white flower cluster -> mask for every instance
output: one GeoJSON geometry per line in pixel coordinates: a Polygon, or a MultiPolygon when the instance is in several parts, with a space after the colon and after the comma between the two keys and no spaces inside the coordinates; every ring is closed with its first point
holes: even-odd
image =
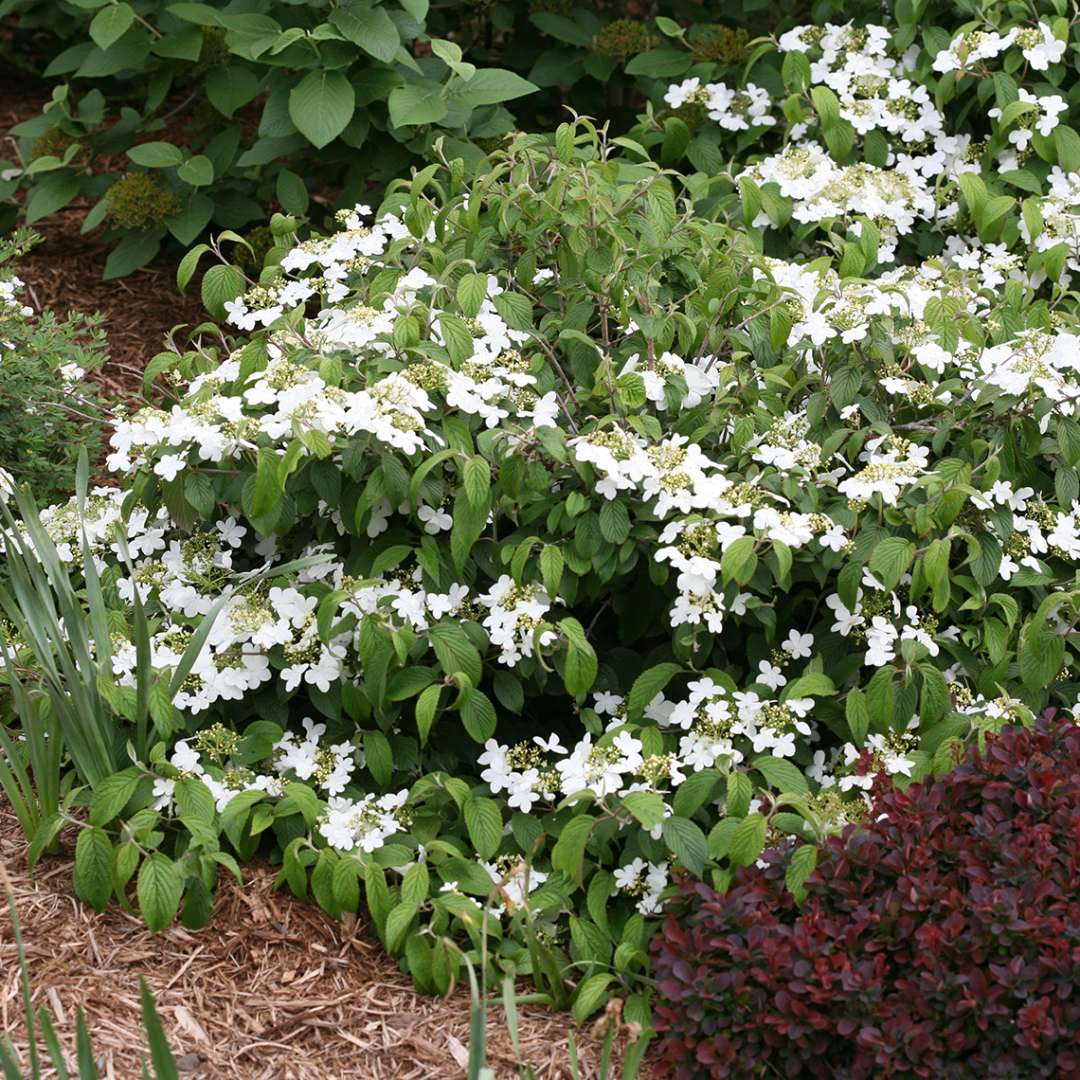
{"type": "Polygon", "coordinates": [[[24,283],[17,275],[10,275],[0,280],[0,315],[16,315],[29,318],[34,315],[34,309],[28,305],[23,305],[16,295],[25,287],[24,283]]]}
{"type": "Polygon", "coordinates": [[[178,778],[197,778],[210,790],[220,813],[238,793],[249,791],[261,792],[272,798],[280,798],[289,780],[310,781],[315,788],[333,797],[344,790],[356,768],[363,765],[363,754],[351,741],[327,746],[320,742],[327,726],[305,718],[302,722],[304,733],[302,739],[287,731],[274,745],[268,760],[257,767],[237,764],[230,759],[240,750],[241,741],[238,735],[218,724],[202,729],[193,738],[181,739],[175,745],[168,762],[178,776],[161,776],[154,781],[155,809],[172,809],[178,778]]]}
{"type": "Polygon", "coordinates": [[[839,102],[839,116],[850,122],[858,134],[864,136],[871,131],[880,130],[896,143],[899,150],[938,140],[944,133],[944,118],[933,102],[927,88],[909,79],[919,50],[910,50],[901,57],[889,56],[892,34],[887,27],[873,24],[862,27],[848,25],[799,26],[780,36],[777,46],[782,53],[796,52],[815,56],[810,65],[810,84],[827,86],[835,93],[839,102]]]}
{"type": "MultiPolygon", "coordinates": [[[[862,162],[846,166],[837,165],[827,153],[815,144],[792,145],[780,153],[764,159],[740,174],[738,179],[750,179],[759,185],[775,183],[783,195],[793,200],[792,216],[797,222],[810,223],[862,215],[874,220],[883,235],[876,257],[883,262],[892,261],[896,237],[910,234],[917,221],[934,221],[937,215],[937,204],[931,187],[918,172],[891,168],[880,168],[862,162]]],[[[753,222],[755,226],[771,227],[772,220],[763,208],[753,222]]]]}
{"type": "Polygon", "coordinates": [[[976,67],[986,61],[995,59],[1004,54],[1010,47],[1017,46],[1034,71],[1046,71],[1050,65],[1061,61],[1067,47],[1067,42],[1056,37],[1048,25],[1039,21],[1036,27],[1012,28],[1003,34],[982,29],[965,31],[955,36],[947,48],[937,53],[933,61],[933,69],[938,73],[963,72],[976,67]]]}
{"type": "MultiPolygon", "coordinates": [[[[1044,22],[998,32],[984,28],[957,33],[949,47],[926,59],[918,43],[897,51],[890,28],[879,24],[803,25],[783,33],[775,42],[780,53],[806,56],[810,92],[822,87],[828,98],[816,102],[822,132],[807,119],[790,122],[782,150],[763,156],[733,176],[760,185],[774,185],[791,204],[790,219],[803,225],[845,223],[849,238],[859,236],[857,217],[868,216],[878,228],[877,263],[895,262],[898,243],[918,230],[946,232],[961,210],[954,179],[964,173],[978,173],[985,144],[973,142],[970,134],[950,132],[939,98],[921,76],[930,60],[937,75],[959,78],[970,71],[987,78],[1002,63],[1010,73],[1021,60],[1037,73],[1063,62],[1068,43],[1044,22]],[[854,140],[878,139],[870,160],[839,166],[825,144],[824,129],[837,120],[848,124],[854,140]],[[1008,59],[1013,48],[1021,55],[1008,59]]],[[[1069,107],[1066,94],[1052,92],[1058,81],[1002,90],[985,114],[1006,144],[997,154],[997,168],[1008,174],[1022,173],[1035,136],[1050,141],[1069,107]]],[[[692,78],[668,87],[663,100],[674,109],[695,106],[704,109],[722,130],[735,131],[769,126],[774,119],[768,93],[752,83],[741,90],[692,78]]],[[[1074,187],[1056,166],[1049,195],[1039,197],[1044,219],[1037,236],[1030,236],[1028,214],[1020,225],[1024,240],[1043,252],[1064,241],[1069,247],[1069,269],[1079,269],[1074,187]]],[[[969,245],[976,264],[1003,260],[1005,244],[984,245],[973,239],[946,235],[946,243],[969,245]]],[[[773,229],[786,226],[787,213],[778,214],[775,203],[764,201],[752,225],[773,229]]],[[[1013,253],[1004,277],[1017,278],[1019,259],[1013,253]]]]}
{"type": "MultiPolygon", "coordinates": [[[[350,296],[349,275],[375,270],[390,241],[418,244],[393,215],[384,215],[370,230],[356,225],[367,207],[360,207],[347,218],[347,228],[331,237],[303,243],[282,261],[283,269],[301,273],[317,266],[321,274],[293,280],[276,289],[273,305],[256,307],[261,286],[233,303],[229,319],[245,330],[252,318],[266,326],[320,294],[325,305],[297,331],[284,330],[272,337],[265,366],[249,373],[235,357],[191,381],[185,398],[169,410],[148,407],[116,423],[107,464],[112,471],[126,472],[151,463],[154,473],[171,482],[191,463],[232,461],[269,441],[281,448],[300,438],[307,454],[321,442],[328,449],[365,432],[386,446],[409,455],[437,444],[427,420],[444,406],[481,418],[491,428],[514,415],[526,429],[554,425],[559,410],[555,393],[536,394],[536,379],[516,348],[528,335],[510,328],[496,310],[492,299],[504,291],[492,275],[479,311],[467,326],[467,355],[456,363],[429,361],[386,374],[364,387],[351,389],[329,384],[321,373],[292,360],[294,351],[308,348],[323,354],[391,354],[388,337],[400,315],[416,310],[420,293],[430,291],[435,279],[417,267],[401,275],[378,309],[344,301],[350,296]]],[[[434,341],[445,344],[438,310],[425,314],[434,341]]]]}
{"type": "Polygon", "coordinates": [[[731,88],[722,82],[702,85],[698,77],[692,77],[668,88],[664,99],[674,110],[688,104],[700,105],[721,128],[728,131],[745,131],[755,128],[773,126],[777,119],[771,115],[771,100],[767,91],[751,82],[740,88],[731,88]]]}

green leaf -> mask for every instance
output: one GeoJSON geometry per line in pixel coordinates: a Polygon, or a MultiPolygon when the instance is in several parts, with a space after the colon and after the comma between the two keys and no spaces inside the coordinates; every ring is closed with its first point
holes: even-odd
{"type": "Polygon", "coordinates": [[[388,786],[393,778],[394,766],[392,749],[386,735],[382,731],[373,730],[364,732],[363,741],[364,754],[367,767],[378,784],[384,787],[388,786]]]}
{"type": "Polygon", "coordinates": [[[808,672],[784,686],[783,700],[808,696],[834,696],[837,692],[832,680],[821,672],[808,672]]]}
{"type": "Polygon", "coordinates": [[[288,169],[282,169],[278,174],[276,180],[276,191],[277,199],[287,213],[298,215],[306,214],[310,202],[307,187],[302,177],[288,169]]]}
{"type": "Polygon", "coordinates": [[[816,867],[818,849],[812,844],[802,844],[792,854],[785,875],[785,884],[787,888],[800,903],[805,897],[806,893],[804,886],[805,882],[816,867]]]}
{"type": "Polygon", "coordinates": [[[180,213],[167,219],[166,224],[169,231],[181,244],[188,245],[200,236],[209,224],[215,209],[214,201],[204,194],[192,193],[188,200],[187,205],[180,213]]]}
{"type": "Polygon", "coordinates": [[[76,846],[74,876],[74,884],[79,897],[98,911],[103,910],[110,900],[113,889],[113,850],[111,841],[103,829],[94,827],[80,830],[76,846]]]}
{"type": "Polygon", "coordinates": [[[721,572],[725,581],[735,580],[740,585],[748,582],[756,570],[758,561],[754,548],[756,541],[753,536],[745,536],[737,539],[726,548],[721,557],[721,572]]]}
{"type": "Polygon", "coordinates": [[[1054,130],[1053,139],[1058,155],[1058,163],[1066,174],[1080,169],[1080,135],[1070,127],[1060,123],[1054,130]]]}
{"type": "Polygon", "coordinates": [[[447,115],[448,109],[446,103],[443,99],[441,86],[434,83],[416,83],[396,88],[389,95],[388,104],[391,122],[396,127],[404,127],[435,123],[447,115]]]}
{"type": "Polygon", "coordinates": [[[316,70],[308,73],[290,92],[288,103],[289,115],[298,130],[317,148],[325,147],[342,132],[352,118],[355,106],[355,95],[352,85],[341,71],[316,70]]]}
{"type": "Polygon", "coordinates": [[[586,638],[584,629],[576,619],[568,617],[560,621],[560,627],[567,644],[567,652],[564,668],[564,682],[568,691],[577,698],[586,694],[595,682],[598,666],[596,654],[586,638]]]}
{"type": "Polygon", "coordinates": [[[860,748],[864,745],[869,728],[870,722],[869,710],[864,693],[858,689],[853,689],[848,695],[845,702],[846,718],[852,741],[856,748],[860,748]]]}
{"type": "Polygon", "coordinates": [[[1033,623],[1026,627],[1022,635],[1018,658],[1021,679],[1028,690],[1034,693],[1044,689],[1057,680],[1065,658],[1064,638],[1046,627],[1033,623]]]}
{"type": "Polygon", "coordinates": [[[231,118],[236,111],[251,102],[259,92],[260,84],[256,74],[245,67],[235,65],[213,68],[206,77],[205,88],[207,97],[216,110],[224,117],[231,118]]]}
{"type": "Polygon", "coordinates": [[[476,742],[482,744],[492,737],[495,731],[497,720],[494,707],[488,696],[478,689],[470,691],[460,710],[463,725],[470,736],[476,742]]]}
{"type": "Polygon", "coordinates": [[[580,1024],[602,1006],[609,996],[607,988],[616,976],[610,973],[596,973],[583,980],[576,993],[571,1011],[576,1022],[580,1024]]]}
{"type": "Polygon", "coordinates": [[[819,117],[822,130],[826,131],[833,127],[840,119],[839,101],[836,95],[828,86],[818,85],[811,90],[811,100],[819,117]]]}
{"type": "Polygon", "coordinates": [[[757,860],[763,851],[767,827],[767,821],[761,813],[753,813],[742,819],[733,833],[728,854],[730,861],[735,865],[749,865],[757,860]]]}
{"type": "Polygon", "coordinates": [[[764,776],[767,782],[782,793],[809,793],[809,786],[802,771],[791,762],[768,755],[762,755],[753,761],[753,767],[764,776]]]}
{"type": "Polygon", "coordinates": [[[735,834],[744,819],[740,817],[725,817],[714,826],[708,835],[708,855],[716,861],[727,857],[735,834]]]}
{"type": "Polygon", "coordinates": [[[135,12],[128,3],[116,3],[101,9],[93,19],[89,27],[89,35],[102,50],[107,49],[129,29],[135,19],[135,12]]]}
{"type": "Polygon", "coordinates": [[[461,626],[451,622],[440,622],[431,627],[428,633],[429,641],[444,672],[449,675],[459,672],[464,673],[474,685],[480,682],[482,671],[482,665],[480,655],[461,626]]]}
{"type": "Polygon", "coordinates": [[[430,887],[430,879],[429,872],[425,864],[418,861],[407,870],[402,881],[401,896],[403,903],[414,906],[416,910],[427,900],[430,887]]]}
{"type": "Polygon", "coordinates": [[[503,830],[503,820],[498,805],[490,798],[469,796],[464,805],[463,812],[469,836],[480,858],[489,859],[494,856],[502,840],[503,830]]]}
{"type": "Polygon", "coordinates": [[[201,295],[204,306],[216,319],[223,319],[225,315],[225,302],[236,298],[245,292],[246,284],[243,274],[235,267],[227,264],[219,264],[209,268],[204,275],[201,284],[201,295]]]}
{"type": "Polygon", "coordinates": [[[687,71],[693,62],[693,55],[683,50],[667,48],[658,48],[641,53],[629,61],[624,70],[629,75],[640,75],[656,77],[668,77],[682,75],[687,71]]]}
{"type": "Polygon", "coordinates": [[[540,566],[544,587],[551,599],[556,598],[561,584],[564,570],[565,560],[561,549],[557,546],[549,544],[543,547],[540,554],[540,566]]]}
{"type": "Polygon", "coordinates": [[[204,155],[197,155],[180,165],[177,172],[178,178],[195,187],[208,185],[212,183],[214,178],[214,167],[209,158],[204,155]]]}
{"type": "Polygon", "coordinates": [[[663,839],[669,850],[675,854],[681,864],[694,875],[702,875],[707,857],[707,843],[705,835],[695,823],[686,818],[674,816],[665,820],[663,824],[663,839]]]}
{"type": "Polygon", "coordinates": [[[583,861],[588,841],[596,821],[589,813],[572,818],[566,823],[552,851],[552,866],[557,871],[562,871],[572,880],[580,883],[582,879],[583,861]]]}
{"type": "Polygon", "coordinates": [[[153,852],[144,861],[138,875],[137,892],[140,910],[148,928],[152,931],[165,930],[174,920],[178,910],[182,892],[182,882],[179,869],[168,857],[160,852],[153,852]]]}
{"type": "Polygon", "coordinates": [[[875,547],[870,559],[870,570],[881,583],[887,592],[894,590],[903,575],[910,566],[915,554],[915,544],[901,537],[891,536],[885,538],[875,547]]]}
{"type": "Polygon", "coordinates": [[[438,317],[438,323],[446,347],[452,361],[456,364],[460,364],[470,359],[475,351],[472,333],[463,320],[454,315],[443,312],[438,317]]]}
{"type": "Polygon", "coordinates": [[[184,155],[180,148],[172,143],[161,141],[153,141],[135,145],[126,151],[127,156],[136,164],[148,168],[165,168],[179,166],[184,160],[184,155]]]}
{"type": "Polygon", "coordinates": [[[643,827],[650,830],[664,822],[665,804],[662,796],[655,792],[637,791],[630,793],[623,798],[623,805],[643,827]]]}
{"type": "Polygon", "coordinates": [[[209,245],[203,243],[195,246],[185,254],[177,269],[176,281],[178,290],[183,293],[197,269],[200,260],[203,254],[210,250],[209,245]]]}
{"type": "Polygon", "coordinates": [[[707,802],[712,800],[716,792],[721,776],[718,770],[713,768],[706,768],[688,775],[676,789],[672,805],[675,814],[682,817],[690,817],[707,802]]]}
{"type": "Polygon", "coordinates": [[[478,69],[467,82],[454,81],[453,90],[454,96],[465,104],[473,107],[498,104],[537,92],[539,87],[511,71],[499,68],[478,69]]]}
{"type": "Polygon", "coordinates": [[[139,983],[143,1025],[150,1051],[154,1080],[178,1080],[179,1076],[177,1064],[171,1052],[159,1017],[156,1011],[153,997],[143,977],[140,974],[139,983]]]}
{"type": "Polygon", "coordinates": [[[91,797],[89,821],[94,826],[104,826],[114,820],[121,812],[133,795],[139,782],[139,772],[135,769],[128,769],[109,776],[102,780],[94,790],[91,797]]]}
{"type": "Polygon", "coordinates": [[[397,954],[404,946],[405,942],[416,916],[416,909],[412,904],[402,903],[391,909],[387,917],[384,931],[387,950],[392,954],[397,954]]]}
{"type": "Polygon", "coordinates": [[[491,471],[487,461],[483,457],[475,456],[466,461],[464,468],[464,486],[467,500],[473,508],[487,507],[491,478],[491,471]]]}
{"type": "Polygon", "coordinates": [[[683,670],[682,665],[670,662],[655,665],[640,674],[635,680],[630,690],[627,701],[627,719],[632,722],[639,721],[652,700],[661,693],[671,680],[683,670]]]}
{"type": "Polygon", "coordinates": [[[621,544],[628,537],[631,525],[628,512],[624,503],[618,500],[605,500],[601,507],[599,515],[599,527],[601,535],[609,544],[621,544]]]}
{"type": "Polygon", "coordinates": [[[383,7],[363,8],[353,5],[334,8],[329,17],[330,24],[341,33],[343,37],[357,45],[375,59],[388,64],[392,62],[401,43],[397,27],[383,7]]]}
{"type": "Polygon", "coordinates": [[[275,451],[268,447],[261,447],[258,453],[254,490],[251,505],[251,513],[253,517],[260,518],[267,516],[278,506],[283,496],[283,484],[281,476],[281,459],[275,451]]]}
{"type": "Polygon", "coordinates": [[[442,689],[440,684],[428,686],[419,696],[415,708],[415,714],[421,745],[425,745],[437,712],[439,699],[442,689]]]}
{"type": "Polygon", "coordinates": [[[150,262],[157,254],[160,248],[161,234],[157,230],[145,232],[133,232],[125,235],[118,246],[109,254],[103,276],[106,281],[126,276],[150,262]]]}
{"type": "Polygon", "coordinates": [[[25,204],[25,219],[28,226],[64,208],[80,191],[80,178],[70,170],[50,172],[41,182],[34,185],[25,204]]]}
{"type": "Polygon", "coordinates": [[[487,295],[488,287],[487,275],[479,273],[467,273],[459,280],[456,292],[457,303],[464,315],[469,318],[474,318],[479,312],[487,295]]]}
{"type": "Polygon", "coordinates": [[[511,329],[525,331],[532,329],[533,321],[532,315],[533,311],[531,300],[521,294],[505,291],[495,295],[492,299],[493,304],[499,314],[511,329]]]}
{"type": "Polygon", "coordinates": [[[728,774],[725,807],[727,815],[741,818],[747,814],[753,794],[753,788],[750,780],[745,772],[737,771],[728,774]]]}

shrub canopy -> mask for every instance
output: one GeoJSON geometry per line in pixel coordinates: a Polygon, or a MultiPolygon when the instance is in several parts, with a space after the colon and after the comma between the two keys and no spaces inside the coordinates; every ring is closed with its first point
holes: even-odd
{"type": "MultiPolygon", "coordinates": [[[[217,867],[263,847],[281,861],[283,880],[337,912],[365,900],[384,939],[426,988],[446,989],[457,961],[441,935],[470,935],[479,955],[480,905],[496,887],[495,962],[517,972],[573,971],[579,1016],[646,970],[646,938],[669,894],[672,863],[721,886],[783,836],[795,838],[786,878],[796,894],[815,863],[814,842],[863,812],[862,794],[880,772],[905,782],[951,766],[955,742],[1075,696],[1076,565],[1080,547],[1073,212],[1080,175],[1047,80],[1064,78],[1059,22],[914,37],[918,12],[903,6],[897,27],[798,27],[774,43],[792,92],[767,125],[760,93],[692,80],[666,90],[669,108],[696,110],[743,147],[731,165],[684,175],[649,160],[650,148],[679,157],[677,125],[616,139],[587,121],[513,139],[480,174],[451,156],[391,185],[383,205],[341,211],[336,231],[300,240],[281,214],[258,282],[225,263],[206,270],[203,296],[239,333],[155,358],[148,372],[171,396],[117,422],[109,464],[125,483],[42,515],[61,558],[79,563],[82,526],[112,615],[99,641],[100,690],[120,716],[152,718],[155,732],[117,782],[92,796],[94,829],[122,816],[120,892],[155,845],[144,909],[165,924],[187,888],[196,924],[217,867]],[[752,154],[761,126],[787,142],[752,154]],[[974,116],[973,105],[994,93],[1002,113],[974,116]],[[1037,191],[1020,208],[1005,186],[1037,191]]],[[[179,271],[184,284],[211,249],[197,245],[179,271]]]]}

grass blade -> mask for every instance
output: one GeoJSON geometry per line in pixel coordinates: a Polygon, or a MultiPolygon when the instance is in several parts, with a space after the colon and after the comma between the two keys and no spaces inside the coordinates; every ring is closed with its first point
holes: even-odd
{"type": "Polygon", "coordinates": [[[50,1056],[51,1062],[56,1072],[58,1080],[69,1080],[69,1076],[60,1044],[48,1013],[45,1009],[40,1009],[38,1015],[39,1026],[42,1033],[42,1037],[50,1056]]]}
{"type": "Polygon", "coordinates": [[[31,987],[27,962],[14,895],[6,876],[2,879],[7,897],[20,973],[20,981],[27,1032],[27,1037],[32,1077],[37,1080],[41,1072],[37,1043],[35,1019],[32,1002],[31,987]]]}
{"type": "Polygon", "coordinates": [[[100,1080],[92,1046],[86,1024],[85,1015],[80,1005],[77,1009],[76,1026],[77,1059],[79,1072],[79,1080],[100,1080]]]}
{"type": "Polygon", "coordinates": [[[172,1054],[170,1050],[151,994],[144,979],[140,976],[140,994],[142,1002],[143,1022],[149,1044],[156,1080],[178,1080],[178,1071],[172,1054]]]}

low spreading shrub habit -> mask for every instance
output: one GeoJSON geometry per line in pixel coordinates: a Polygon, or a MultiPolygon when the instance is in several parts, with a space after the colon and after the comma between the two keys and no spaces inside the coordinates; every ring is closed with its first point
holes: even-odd
{"type": "Polygon", "coordinates": [[[654,943],[657,1000],[654,1016],[669,1074],[681,1078],[774,1075],[836,1077],[1045,1077],[1074,1075],[1080,1068],[1080,869],[1075,849],[1080,819],[1080,730],[1071,719],[1040,720],[1035,729],[1005,728],[948,775],[902,791],[885,785],[875,792],[869,820],[825,844],[800,905],[785,887],[782,854],[771,851],[761,866],[741,870],[725,896],[690,881],[654,943]]]}
{"type": "Polygon", "coordinates": [[[445,142],[435,163],[392,185],[380,206],[343,209],[332,232],[299,238],[295,219],[275,215],[262,268],[237,233],[194,247],[179,269],[182,286],[232,243],[248,257],[207,267],[200,288],[223,333],[150,362],[161,400],[117,419],[107,463],[122,484],[30,515],[7,541],[39,553],[70,612],[85,592],[93,634],[28,620],[9,602],[9,677],[25,680],[19,723],[32,726],[35,670],[76,734],[45,653],[79,651],[80,688],[95,719],[115,715],[116,737],[71,753],[80,785],[56,784],[39,845],[70,819],[81,828],[77,887],[94,904],[136,898],[152,926],[205,920],[216,873],[259,851],[280,863],[282,882],[335,913],[365,904],[382,938],[426,989],[447,990],[462,958],[534,977],[584,1017],[615,990],[637,990],[648,967],[647,945],[681,869],[720,888],[787,836],[787,886],[798,893],[823,838],[865,815],[865,794],[882,773],[903,784],[952,767],[957,744],[1076,698],[1076,566],[1080,553],[1078,333],[1072,296],[1074,143],[1018,93],[1064,77],[1053,41],[1001,33],[994,74],[969,51],[990,45],[964,27],[914,40],[917,11],[904,5],[899,27],[798,27],[769,44],[794,87],[779,109],[765,84],[722,86],[706,72],[664,86],[668,109],[694,108],[735,156],[686,177],[648,158],[682,160],[674,124],[618,139],[584,119],[546,135],[514,135],[478,174],[445,142]],[[1003,101],[974,140],[969,100],[948,87],[1003,101]],[[932,74],[956,37],[968,68],[932,74]],[[1032,193],[1021,209],[1001,190],[1016,174],[1032,193]],[[1035,128],[1024,151],[1009,138],[1030,119],[1035,128]],[[894,109],[906,78],[911,106],[894,109]]]}

